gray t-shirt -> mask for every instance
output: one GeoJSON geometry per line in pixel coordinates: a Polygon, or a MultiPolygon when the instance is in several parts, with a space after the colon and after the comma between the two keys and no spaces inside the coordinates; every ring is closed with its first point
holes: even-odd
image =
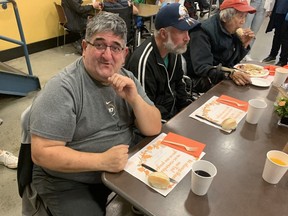
{"type": "MultiPolygon", "coordinates": [[[[30,123],[30,133],[53,140],[65,141],[67,147],[84,152],[103,152],[116,145],[121,144],[133,145],[133,126],[135,118],[133,111],[129,104],[119,96],[116,93],[112,87],[103,85],[90,77],[86,71],[81,57],[72,64],[68,66],[61,72],[50,80],[34,101],[31,108],[30,123]]],[[[47,173],[53,176],[64,178],[86,183],[97,183],[101,182],[100,176],[101,172],[64,173],[44,169],[47,173]]],[[[139,94],[148,104],[153,105],[153,103],[147,96],[140,84],[131,72],[121,68],[121,74],[130,77],[135,83],[139,94]]],[[[34,177],[37,172],[37,168],[34,177]]]]}

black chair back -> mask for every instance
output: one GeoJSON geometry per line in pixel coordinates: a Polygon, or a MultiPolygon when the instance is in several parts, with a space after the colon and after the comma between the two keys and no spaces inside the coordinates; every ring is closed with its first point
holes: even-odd
{"type": "Polygon", "coordinates": [[[135,40],[136,42],[135,36],[136,32],[135,27],[135,23],[132,6],[128,6],[130,7],[116,8],[109,8],[105,7],[104,6],[103,11],[114,13],[117,14],[125,21],[127,28],[127,45],[135,47],[135,40]]]}

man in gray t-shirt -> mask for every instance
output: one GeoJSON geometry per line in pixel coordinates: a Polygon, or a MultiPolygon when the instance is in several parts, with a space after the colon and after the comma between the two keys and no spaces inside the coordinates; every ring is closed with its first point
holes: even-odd
{"type": "Polygon", "coordinates": [[[102,171],[117,172],[123,170],[128,160],[128,147],[133,144],[134,138],[133,128],[135,127],[145,136],[157,135],[161,129],[161,119],[160,112],[148,98],[141,86],[132,73],[122,68],[128,51],[126,44],[127,29],[123,20],[115,14],[107,13],[101,13],[88,21],[85,39],[82,43],[83,51],[82,57],[77,60],[49,81],[34,101],[29,112],[29,125],[31,136],[32,159],[35,164],[33,172],[33,183],[38,193],[53,215],[70,215],[105,215],[105,204],[110,191],[102,184],[100,175],[102,171]]]}

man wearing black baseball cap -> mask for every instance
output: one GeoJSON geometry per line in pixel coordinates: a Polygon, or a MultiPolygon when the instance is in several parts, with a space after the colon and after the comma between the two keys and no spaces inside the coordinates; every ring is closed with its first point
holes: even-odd
{"type": "Polygon", "coordinates": [[[223,79],[231,79],[238,85],[245,85],[251,83],[249,76],[239,71],[235,71],[230,73],[221,70],[221,66],[232,68],[241,61],[250,50],[249,44],[255,36],[253,32],[249,29],[242,29],[243,24],[244,25],[247,14],[256,12],[255,8],[251,7],[246,0],[224,0],[220,7],[220,12],[211,17],[203,22],[201,26],[190,31],[190,39],[188,51],[183,56],[185,57],[187,64],[187,74],[192,80],[196,92],[205,92],[223,79]]]}
{"type": "Polygon", "coordinates": [[[148,96],[155,104],[162,114],[162,120],[165,121],[171,118],[182,109],[191,103],[185,89],[185,85],[182,80],[183,74],[181,58],[181,54],[185,52],[190,38],[187,32],[200,24],[198,21],[193,19],[189,16],[186,8],[178,3],[172,3],[164,6],[160,9],[155,19],[155,27],[154,36],[145,40],[132,54],[128,63],[127,69],[133,72],[144,88],[148,96]]]}

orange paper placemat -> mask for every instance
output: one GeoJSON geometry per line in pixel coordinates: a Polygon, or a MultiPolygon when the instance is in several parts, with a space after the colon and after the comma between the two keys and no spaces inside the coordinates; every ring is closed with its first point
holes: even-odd
{"type": "Polygon", "coordinates": [[[161,143],[162,144],[178,150],[186,153],[196,157],[198,158],[204,149],[206,145],[197,141],[193,140],[177,134],[170,132],[166,136],[161,143]],[[184,147],[171,144],[164,142],[166,141],[170,141],[180,143],[190,147],[197,147],[197,150],[192,152],[191,151],[187,151],[184,147]]]}
{"type": "Polygon", "coordinates": [[[244,111],[247,112],[248,108],[248,102],[241,100],[225,95],[221,95],[216,101],[220,103],[228,105],[244,111]],[[245,106],[239,106],[236,104],[237,103],[242,104],[245,106]],[[231,103],[228,101],[232,101],[231,103]],[[232,103],[234,102],[233,101],[236,102],[236,103],[232,103]],[[229,100],[227,101],[224,100],[229,100]]]}

